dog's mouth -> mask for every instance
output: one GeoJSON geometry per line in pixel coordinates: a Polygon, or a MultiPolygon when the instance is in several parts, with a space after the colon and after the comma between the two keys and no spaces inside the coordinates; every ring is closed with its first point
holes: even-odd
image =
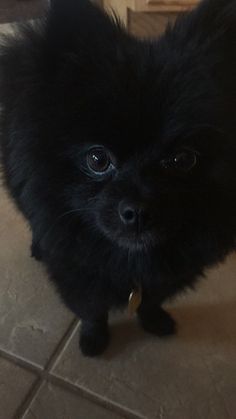
{"type": "Polygon", "coordinates": [[[117,242],[119,246],[120,247],[134,252],[137,251],[148,251],[148,249],[152,248],[156,244],[156,240],[154,236],[151,232],[147,232],[142,234],[141,234],[131,237],[130,236],[126,237],[122,237],[118,238],[117,242]]]}
{"type": "Polygon", "coordinates": [[[154,234],[150,231],[146,231],[148,232],[139,233],[139,234],[134,233],[126,234],[118,234],[114,235],[108,234],[105,233],[106,237],[108,237],[114,243],[115,243],[121,248],[128,251],[135,252],[148,252],[148,250],[152,248],[156,245],[157,241],[157,239],[154,234]]]}
{"type": "Polygon", "coordinates": [[[120,248],[128,251],[137,252],[147,252],[157,244],[159,240],[159,234],[154,230],[152,225],[150,228],[141,229],[139,228],[114,228],[114,229],[109,226],[107,222],[103,222],[100,217],[97,220],[97,226],[104,236],[111,242],[120,248]]]}

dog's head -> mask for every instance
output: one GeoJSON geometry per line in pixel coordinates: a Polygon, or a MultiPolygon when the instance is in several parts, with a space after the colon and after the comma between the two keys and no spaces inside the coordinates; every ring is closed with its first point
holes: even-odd
{"type": "MultiPolygon", "coordinates": [[[[87,1],[68,1],[54,0],[48,18],[37,31],[26,30],[27,46],[25,40],[21,47],[27,57],[24,86],[15,85],[26,101],[22,106],[23,120],[31,125],[36,144],[32,146],[35,159],[46,187],[57,200],[56,213],[69,212],[79,219],[88,230],[92,230],[121,247],[136,250],[153,246],[164,241],[172,240],[180,232],[196,232],[206,229],[216,230],[222,217],[227,221],[232,215],[229,205],[235,185],[235,147],[232,140],[235,136],[234,120],[235,116],[235,88],[236,56],[232,37],[236,35],[235,26],[236,20],[235,1],[229,1],[227,7],[224,0],[205,1],[197,10],[182,18],[157,41],[138,40],[128,35],[118,23],[112,20],[87,1]]],[[[23,63],[18,71],[22,81],[23,63]]]]}

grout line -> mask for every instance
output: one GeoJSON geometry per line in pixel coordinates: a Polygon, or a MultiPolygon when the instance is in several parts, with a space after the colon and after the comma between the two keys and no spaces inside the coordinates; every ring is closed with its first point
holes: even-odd
{"type": "Polygon", "coordinates": [[[73,335],[77,329],[79,324],[79,321],[76,317],[72,322],[63,336],[57,345],[49,360],[44,368],[37,365],[16,355],[14,355],[1,349],[0,350],[0,356],[5,359],[36,374],[37,378],[36,383],[34,383],[23,401],[17,410],[14,419],[23,419],[28,411],[28,410],[39,393],[45,381],[48,377],[48,375],[52,369],[56,364],[61,354],[73,335]]]}
{"type": "Polygon", "coordinates": [[[19,408],[14,419],[23,419],[27,413],[30,407],[39,393],[44,384],[47,379],[48,375],[58,360],[65,347],[67,343],[70,339],[77,329],[79,322],[78,318],[74,318],[74,319],[61,339],[57,345],[49,360],[44,369],[37,371],[40,375],[40,377],[36,383],[31,389],[26,397],[26,398],[19,408]]]}
{"type": "Polygon", "coordinates": [[[42,377],[46,376],[56,364],[61,353],[67,345],[71,338],[74,334],[76,330],[80,320],[74,319],[69,327],[56,347],[48,362],[47,362],[45,367],[39,365],[24,358],[6,351],[0,348],[0,357],[1,357],[13,363],[14,364],[24,368],[42,377]]]}
{"type": "Polygon", "coordinates": [[[143,416],[133,411],[126,407],[108,399],[82,386],[75,385],[69,381],[58,376],[49,374],[46,379],[46,381],[53,384],[77,394],[86,399],[114,413],[121,415],[125,419],[148,419],[143,416]]]}
{"type": "Polygon", "coordinates": [[[44,369],[46,372],[50,372],[55,366],[60,358],[60,356],[64,350],[67,346],[75,332],[76,332],[78,327],[81,321],[77,318],[75,318],[72,322],[60,341],[50,358],[44,369]]]}
{"type": "Polygon", "coordinates": [[[77,386],[65,379],[53,374],[52,371],[55,367],[60,359],[60,355],[67,347],[70,343],[74,335],[77,331],[80,321],[76,317],[57,347],[49,362],[45,369],[45,381],[57,384],[65,389],[70,390],[99,405],[115,413],[124,415],[125,413],[124,419],[145,419],[144,417],[137,414],[125,407],[117,403],[111,401],[81,386],[77,386]]]}
{"type": "Polygon", "coordinates": [[[13,419],[23,419],[28,411],[28,410],[32,403],[35,399],[39,393],[44,383],[44,382],[43,378],[39,377],[38,378],[36,381],[37,382],[33,384],[30,390],[21,404],[17,410],[17,411],[14,416],[13,419]]]}
{"type": "Polygon", "coordinates": [[[72,322],[56,347],[45,367],[41,367],[23,358],[0,349],[0,355],[7,360],[36,374],[38,378],[29,391],[23,402],[18,409],[13,419],[24,419],[24,418],[33,402],[39,393],[45,382],[51,383],[60,386],[60,387],[75,393],[88,400],[112,412],[120,415],[125,419],[146,419],[145,417],[138,414],[124,406],[105,398],[100,395],[95,393],[84,387],[76,385],[65,379],[53,374],[52,370],[60,359],[60,356],[67,347],[76,332],[80,322],[76,317],[72,322]]]}
{"type": "Polygon", "coordinates": [[[0,350],[0,357],[1,357],[13,363],[14,364],[24,368],[40,376],[43,374],[43,368],[27,360],[16,355],[14,355],[1,349],[0,350]]]}

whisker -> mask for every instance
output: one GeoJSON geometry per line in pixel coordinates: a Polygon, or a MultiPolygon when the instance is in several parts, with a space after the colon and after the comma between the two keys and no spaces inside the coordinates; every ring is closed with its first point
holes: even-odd
{"type": "Polygon", "coordinates": [[[72,214],[90,210],[92,208],[88,208],[88,207],[86,208],[79,208],[72,210],[66,212],[62,214],[58,217],[54,223],[44,235],[37,241],[36,245],[40,243],[39,242],[43,240],[51,233],[58,223],[60,221],[65,217],[72,214]]]}

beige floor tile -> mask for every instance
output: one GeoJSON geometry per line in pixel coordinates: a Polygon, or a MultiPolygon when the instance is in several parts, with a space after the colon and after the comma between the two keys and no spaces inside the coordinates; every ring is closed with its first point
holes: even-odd
{"type": "Polygon", "coordinates": [[[62,305],[57,294],[52,286],[49,282],[45,271],[41,264],[30,258],[30,233],[26,224],[10,202],[3,191],[0,190],[0,305],[0,327],[1,333],[0,344],[0,348],[27,359],[41,366],[45,365],[57,344],[67,329],[73,317],[71,313],[62,305]]]}
{"type": "Polygon", "coordinates": [[[0,24],[0,35],[3,34],[8,34],[13,32],[13,28],[11,24],[0,24]]]}
{"type": "Polygon", "coordinates": [[[24,419],[96,419],[122,419],[123,417],[87,400],[74,393],[62,389],[51,384],[49,384],[44,386],[36,399],[24,417],[24,419]]]}
{"type": "Polygon", "coordinates": [[[207,281],[203,280],[197,291],[180,298],[173,304],[169,308],[179,323],[179,331],[176,337],[161,340],[151,337],[139,330],[135,322],[119,318],[113,319],[113,339],[111,347],[104,356],[98,359],[91,359],[83,358],[78,350],[78,335],[74,336],[58,364],[55,368],[55,374],[79,386],[84,387],[151,419],[162,417],[166,419],[234,419],[236,410],[236,280],[236,256],[232,255],[225,264],[209,273],[207,281]]]}
{"type": "Polygon", "coordinates": [[[36,378],[33,374],[1,358],[0,359],[0,419],[12,419],[16,412],[19,407],[29,391],[36,378]]]}

